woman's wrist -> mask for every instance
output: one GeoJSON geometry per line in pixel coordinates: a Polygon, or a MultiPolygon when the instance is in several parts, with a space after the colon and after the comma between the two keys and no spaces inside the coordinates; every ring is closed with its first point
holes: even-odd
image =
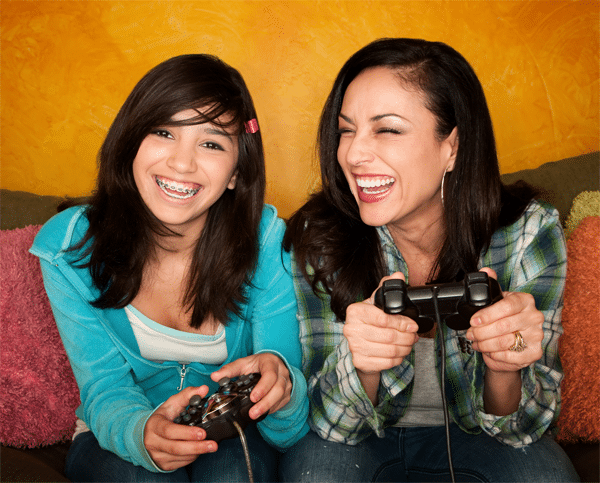
{"type": "Polygon", "coordinates": [[[356,368],[357,375],[367,395],[373,406],[377,406],[378,400],[378,393],[381,376],[380,372],[364,372],[356,368]]]}
{"type": "Polygon", "coordinates": [[[521,397],[521,371],[497,371],[487,368],[484,379],[484,390],[483,394],[484,408],[486,413],[498,416],[503,416],[514,413],[518,408],[521,397]]]}

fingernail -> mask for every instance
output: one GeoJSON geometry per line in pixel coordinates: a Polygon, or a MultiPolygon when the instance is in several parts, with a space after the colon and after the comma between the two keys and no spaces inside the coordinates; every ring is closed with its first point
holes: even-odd
{"type": "Polygon", "coordinates": [[[214,452],[216,449],[214,444],[213,443],[209,443],[207,448],[209,452],[214,452]]]}
{"type": "Polygon", "coordinates": [[[466,332],[465,337],[467,340],[472,341],[473,341],[473,335],[472,330],[471,332],[470,330],[466,332]]]}
{"type": "Polygon", "coordinates": [[[471,325],[477,326],[482,324],[480,323],[482,323],[480,318],[478,316],[477,318],[473,318],[471,321],[471,325]]]}

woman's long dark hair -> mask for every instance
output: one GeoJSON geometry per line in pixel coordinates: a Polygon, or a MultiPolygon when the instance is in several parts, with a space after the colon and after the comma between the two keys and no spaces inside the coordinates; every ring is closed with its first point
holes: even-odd
{"type": "Polygon", "coordinates": [[[289,220],[284,242],[286,250],[293,248],[297,263],[316,294],[325,293],[331,295],[331,308],[339,319],[344,320],[346,307],[360,298],[370,296],[382,277],[387,275],[376,229],[362,222],[357,204],[337,159],[339,114],[347,87],[364,70],[377,67],[387,67],[397,73],[399,81],[424,93],[426,106],[437,118],[436,134],[439,140],[445,139],[457,126],[458,136],[458,149],[453,171],[447,173],[444,185],[446,238],[430,275],[431,281],[451,281],[459,279],[467,272],[476,270],[480,253],[489,245],[493,233],[500,227],[515,222],[534,195],[529,188],[507,190],[501,183],[492,124],[482,87],[473,69],[461,54],[445,44],[416,39],[393,38],[374,41],[357,52],[345,63],[335,81],[322,113],[318,133],[318,151],[320,162],[322,186],[289,220]],[[309,276],[306,270],[308,264],[314,269],[314,276],[309,276]]]}
{"type": "Polygon", "coordinates": [[[239,151],[235,189],[226,191],[209,210],[206,223],[194,252],[184,303],[193,308],[191,326],[197,328],[209,315],[226,324],[229,311],[240,315],[240,304],[245,301],[244,289],[255,267],[258,255],[259,229],[266,183],[261,133],[246,134],[244,123],[257,117],[250,94],[240,73],[214,56],[195,54],[171,58],[152,69],[137,84],[121,108],[108,132],[99,154],[99,172],[95,189],[86,212],[90,224],[85,237],[73,250],[90,243],[83,257],[91,256],[84,266],[89,267],[93,281],[101,294],[92,304],[101,308],[122,308],[132,301],[140,290],[144,268],[155,250],[157,237],[178,236],[164,226],[145,205],[138,191],[133,177],[132,164],[142,141],[154,129],[160,126],[196,124],[210,122],[219,124],[237,135],[239,151]],[[193,108],[198,112],[197,117],[180,122],[171,120],[176,113],[193,108]]]}

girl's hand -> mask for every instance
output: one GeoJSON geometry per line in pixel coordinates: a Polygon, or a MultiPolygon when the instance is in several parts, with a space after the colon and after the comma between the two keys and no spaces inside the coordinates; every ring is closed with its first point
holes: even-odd
{"type": "MultiPolygon", "coordinates": [[[[530,294],[518,292],[504,292],[502,300],[477,312],[471,319],[471,327],[467,332],[466,337],[473,342],[473,348],[483,354],[484,362],[489,370],[499,372],[516,372],[532,364],[541,358],[542,354],[543,327],[544,317],[542,313],[536,309],[534,298],[530,294]],[[520,333],[527,346],[521,353],[509,349],[515,344],[517,331],[520,333]]],[[[484,267],[483,271],[496,278],[495,271],[484,267]]]]}
{"type": "MultiPolygon", "coordinates": [[[[387,314],[374,305],[374,299],[375,291],[370,298],[362,302],[349,305],[346,312],[346,321],[343,329],[343,333],[347,340],[351,351],[354,365],[360,375],[377,376],[382,371],[399,365],[411,351],[418,338],[417,331],[419,326],[411,319],[404,316],[387,314]]],[[[388,279],[404,279],[404,275],[399,272],[381,279],[379,287],[388,279]]]]}
{"type": "Polygon", "coordinates": [[[270,414],[284,407],[290,400],[292,388],[289,371],[284,363],[277,355],[269,353],[260,353],[238,359],[222,367],[210,376],[216,382],[225,377],[231,378],[246,374],[261,373],[261,378],[250,394],[250,399],[255,405],[249,410],[249,415],[253,420],[268,412],[270,414]]]}
{"type": "Polygon", "coordinates": [[[173,423],[173,421],[188,404],[190,397],[197,394],[204,398],[208,392],[208,386],[200,387],[189,387],[167,399],[152,415],[146,423],[144,430],[144,444],[152,459],[159,468],[166,471],[171,471],[187,465],[194,461],[200,454],[215,452],[218,447],[215,441],[205,441],[206,432],[201,428],[173,423]]]}

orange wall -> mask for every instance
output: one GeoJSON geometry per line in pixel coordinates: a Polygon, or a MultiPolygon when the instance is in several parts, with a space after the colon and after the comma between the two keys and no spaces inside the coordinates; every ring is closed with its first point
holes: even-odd
{"type": "Polygon", "coordinates": [[[462,53],[473,65],[485,88],[495,126],[502,172],[508,172],[599,149],[599,105],[598,99],[599,1],[158,1],[40,1],[26,2],[2,0],[1,89],[1,181],[4,188],[50,194],[75,196],[89,193],[93,186],[96,153],[112,120],[128,93],[147,70],[168,57],[184,53],[205,52],[217,55],[240,70],[249,85],[258,109],[267,154],[268,201],[275,204],[284,217],[298,207],[319,180],[314,160],[314,139],[319,114],[336,72],[351,54],[371,40],[385,36],[403,36],[445,41],[462,53]]]}

